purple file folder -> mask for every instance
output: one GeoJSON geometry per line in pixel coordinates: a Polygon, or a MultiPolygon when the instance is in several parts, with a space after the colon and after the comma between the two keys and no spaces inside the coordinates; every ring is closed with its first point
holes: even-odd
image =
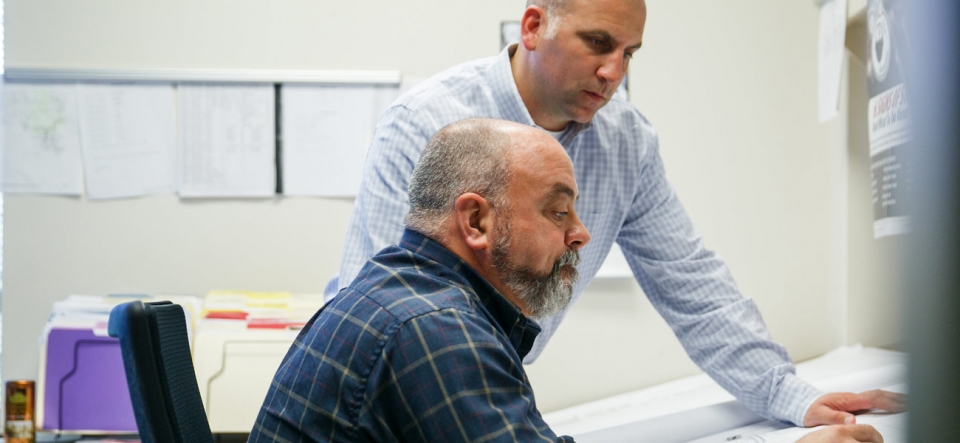
{"type": "Polygon", "coordinates": [[[46,366],[44,377],[44,412],[42,429],[51,430],[77,431],[136,432],[136,424],[127,385],[119,343],[116,338],[95,335],[91,329],[67,329],[53,328],[47,337],[46,366]]]}

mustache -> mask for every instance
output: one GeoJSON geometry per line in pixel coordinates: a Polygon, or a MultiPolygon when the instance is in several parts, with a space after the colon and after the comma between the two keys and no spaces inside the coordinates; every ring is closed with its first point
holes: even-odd
{"type": "MultiPolygon", "coordinates": [[[[580,264],[580,256],[578,251],[572,250],[566,250],[555,262],[553,272],[558,273],[565,266],[573,266],[574,268],[580,264]]],[[[575,282],[578,277],[578,273],[576,269],[574,269],[571,283],[575,282]]]]}

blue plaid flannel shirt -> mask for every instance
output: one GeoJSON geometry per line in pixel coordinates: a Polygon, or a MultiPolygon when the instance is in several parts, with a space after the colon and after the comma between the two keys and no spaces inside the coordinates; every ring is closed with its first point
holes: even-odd
{"type": "Polygon", "coordinates": [[[423,235],[407,229],[398,246],[387,247],[366,264],[353,284],[315,315],[295,341],[276,374],[248,441],[253,442],[572,442],[570,437],[557,437],[543,421],[522,365],[522,357],[529,351],[540,328],[457,256],[423,235]]]}
{"type": "MultiPolygon", "coordinates": [[[[593,278],[614,242],[618,243],[648,299],[674,331],[692,360],[719,384],[760,415],[801,425],[807,408],[822,393],[795,376],[795,368],[784,347],[773,342],[754,302],[740,293],[723,261],[711,251],[707,250],[665,176],[654,128],[630,103],[616,96],[587,124],[571,123],[558,139],[573,161],[581,196],[575,208],[591,235],[591,242],[581,250],[580,281],[575,289],[573,304],[593,278]]],[[[351,282],[367,259],[384,247],[399,241],[408,207],[406,190],[411,172],[428,140],[444,125],[471,117],[499,118],[535,126],[518,93],[509,64],[513,46],[493,57],[458,65],[418,85],[395,102],[383,115],[368,153],[363,179],[348,228],[338,283],[328,286],[343,287],[351,282]]],[[[524,362],[534,361],[565,316],[565,311],[554,317],[538,321],[543,330],[524,362]]]]}

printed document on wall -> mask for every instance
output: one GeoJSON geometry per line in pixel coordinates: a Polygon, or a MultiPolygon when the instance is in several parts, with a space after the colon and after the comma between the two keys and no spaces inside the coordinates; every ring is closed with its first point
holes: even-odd
{"type": "Polygon", "coordinates": [[[254,85],[228,85],[182,84],[178,86],[179,166],[179,194],[183,197],[268,197],[274,195],[276,187],[275,142],[275,115],[274,88],[272,84],[254,85]]]}
{"type": "Polygon", "coordinates": [[[400,88],[384,86],[340,86],[284,85],[281,90],[282,118],[281,130],[283,134],[282,157],[283,194],[288,195],[342,197],[356,195],[360,185],[364,161],[377,122],[381,114],[398,95],[400,88]]]}
{"type": "Polygon", "coordinates": [[[82,169],[77,109],[76,88],[73,83],[30,83],[6,82],[3,87],[3,192],[75,195],[81,195],[83,191],[82,169]]]}
{"type": "Polygon", "coordinates": [[[81,139],[88,199],[101,199],[127,197],[176,191],[176,131],[173,87],[168,84],[82,84],[78,86],[81,139]]]}
{"type": "Polygon", "coordinates": [[[845,51],[845,44],[847,0],[827,0],[820,5],[819,44],[819,63],[818,67],[819,87],[819,120],[822,123],[837,116],[839,103],[843,58],[845,51]]]}
{"type": "Polygon", "coordinates": [[[911,59],[904,16],[904,2],[897,0],[869,0],[867,8],[868,52],[867,70],[868,110],[868,134],[870,149],[872,200],[874,211],[873,231],[876,238],[907,233],[911,227],[910,204],[913,168],[910,154],[914,151],[910,101],[903,72],[909,70],[907,63],[911,59]]]}

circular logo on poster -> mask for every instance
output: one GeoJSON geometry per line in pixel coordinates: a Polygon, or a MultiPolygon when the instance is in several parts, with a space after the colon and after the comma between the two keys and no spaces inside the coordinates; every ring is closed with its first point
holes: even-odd
{"type": "Polygon", "coordinates": [[[873,68],[873,73],[877,81],[881,82],[885,79],[890,67],[891,49],[890,32],[885,12],[883,6],[883,1],[879,0],[877,9],[873,19],[870,47],[871,61],[873,68]]]}

